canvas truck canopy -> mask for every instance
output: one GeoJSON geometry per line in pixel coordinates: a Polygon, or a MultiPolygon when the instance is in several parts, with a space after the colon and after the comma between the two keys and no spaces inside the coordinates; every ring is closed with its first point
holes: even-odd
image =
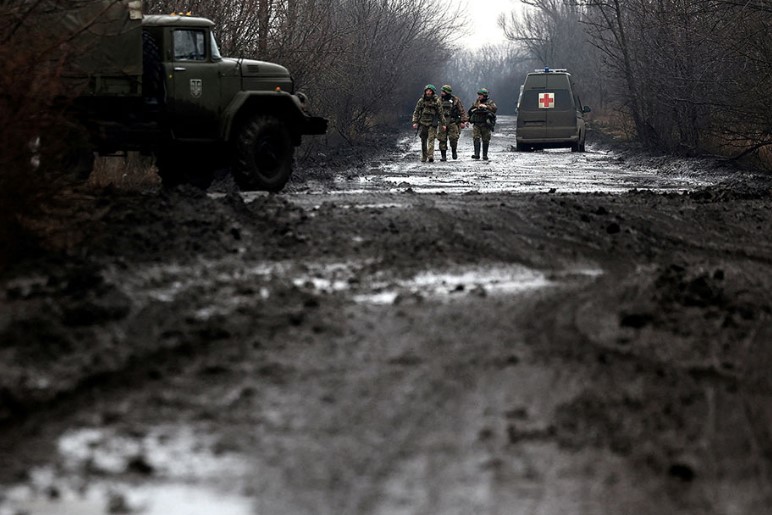
{"type": "Polygon", "coordinates": [[[46,53],[41,56],[42,60],[54,60],[64,63],[62,77],[87,88],[90,94],[112,94],[119,95],[136,93],[142,77],[142,0],[43,0],[38,2],[23,2],[34,11],[25,13],[29,22],[25,28],[46,44],[40,46],[46,53]]]}

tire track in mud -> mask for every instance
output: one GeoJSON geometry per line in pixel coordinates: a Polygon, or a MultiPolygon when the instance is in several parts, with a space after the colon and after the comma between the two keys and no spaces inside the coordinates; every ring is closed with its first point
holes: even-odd
{"type": "MultiPolygon", "coordinates": [[[[339,351],[349,356],[342,369],[340,358],[321,350],[322,355],[310,358],[312,362],[328,364],[304,388],[308,402],[296,407],[284,407],[302,418],[300,434],[289,435],[284,445],[278,444],[279,455],[291,456],[293,484],[277,484],[272,490],[285,504],[264,506],[269,513],[398,513],[401,504],[413,513],[423,505],[445,513],[465,512],[441,509],[450,490],[460,497],[463,484],[450,479],[455,472],[441,469],[448,465],[458,473],[471,466],[474,472],[490,458],[483,448],[466,455],[469,443],[475,446],[480,433],[487,433],[481,406],[467,400],[479,383],[481,371],[496,376],[520,364],[522,348],[515,334],[490,338],[490,329],[496,326],[493,317],[479,322],[489,325],[486,337],[481,342],[475,329],[460,321],[457,313],[469,305],[461,299],[453,308],[420,309],[410,302],[391,308],[359,306],[348,307],[346,330],[339,344],[339,351]],[[427,317],[438,317],[455,330],[456,337],[435,335],[432,327],[438,320],[427,321],[427,317]],[[328,439],[330,446],[298,448],[295,441],[307,438],[312,441],[328,439]],[[414,469],[421,461],[439,466],[433,473],[414,469]],[[319,397],[327,398],[329,402],[321,406],[314,400],[319,397]],[[410,483],[414,479],[421,482],[423,487],[410,483]]],[[[284,438],[279,435],[264,442],[271,450],[284,438]]],[[[475,480],[466,486],[474,490],[478,487],[475,480]]],[[[494,330],[502,333],[510,331],[509,327],[494,330]]]]}
{"type": "MultiPolygon", "coordinates": [[[[231,476],[261,514],[501,513],[684,514],[734,507],[749,514],[766,512],[770,456],[768,363],[769,245],[753,228],[769,226],[768,197],[722,199],[721,195],[563,194],[579,176],[598,187],[627,188],[701,184],[703,176],[675,170],[671,177],[636,164],[620,187],[615,167],[595,179],[584,163],[606,164],[616,157],[552,152],[519,155],[506,150],[507,136],[496,137],[492,163],[447,162],[426,169],[407,154],[394,155],[373,166],[337,172],[333,190],[310,183],[281,195],[214,195],[189,199],[185,191],[136,203],[110,222],[108,243],[93,247],[93,264],[129,305],[97,321],[113,340],[62,324],[61,335],[81,337],[91,355],[108,352],[113,388],[78,391],[56,411],[31,416],[41,435],[4,432],[3,459],[17,471],[46,459],[34,445],[54,456],[59,429],[92,424],[118,435],[152,434],[159,421],[180,424],[215,440],[220,454],[248,459],[248,469],[231,476]],[[497,278],[480,279],[484,268],[538,279],[536,289],[494,292],[497,278]],[[733,384],[698,360],[715,352],[745,377],[733,384]],[[520,173],[529,187],[546,188],[551,180],[561,181],[553,193],[479,193],[488,187],[516,188],[520,173]],[[426,192],[385,179],[419,176],[431,186],[426,192]],[[124,368],[133,351],[137,368],[124,368]]],[[[33,322],[46,304],[81,321],[89,307],[124,307],[91,275],[74,273],[70,280],[82,286],[75,296],[45,274],[38,288],[6,288],[33,322]]],[[[143,477],[126,470],[108,478],[148,483],[168,480],[139,462],[143,477]]],[[[86,464],[76,472],[87,485],[93,473],[86,464]]],[[[720,183],[719,173],[705,180],[720,183]]]]}

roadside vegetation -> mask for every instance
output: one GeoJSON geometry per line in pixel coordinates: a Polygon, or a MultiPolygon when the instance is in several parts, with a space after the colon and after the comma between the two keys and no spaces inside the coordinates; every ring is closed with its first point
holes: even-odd
{"type": "Polygon", "coordinates": [[[609,121],[649,149],[682,154],[717,154],[738,158],[750,157],[758,164],[772,169],[772,97],[768,93],[772,87],[772,4],[766,0],[649,0],[634,2],[614,0],[520,0],[529,8],[522,14],[515,12],[499,20],[507,36],[534,65],[569,68],[584,91],[584,100],[605,120],[609,121]]]}

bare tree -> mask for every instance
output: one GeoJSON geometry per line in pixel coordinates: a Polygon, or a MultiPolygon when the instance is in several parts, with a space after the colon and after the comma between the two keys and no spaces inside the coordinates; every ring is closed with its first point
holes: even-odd
{"type": "Polygon", "coordinates": [[[488,89],[497,104],[499,114],[509,114],[514,113],[520,86],[523,82],[525,76],[532,68],[530,57],[514,44],[488,45],[478,50],[460,50],[447,62],[442,74],[446,82],[451,83],[453,87],[453,93],[461,98],[466,106],[470,106],[476,98],[476,91],[483,86],[488,89]]]}
{"type": "Polygon", "coordinates": [[[769,95],[762,93],[771,87],[769,68],[771,54],[768,35],[770,30],[770,6],[768,1],[643,0],[625,3],[614,0],[591,0],[582,2],[588,12],[584,22],[590,31],[594,45],[603,52],[617,82],[617,89],[634,122],[639,138],[651,147],[697,151],[720,144],[715,138],[754,150],[771,144],[769,95]],[[750,98],[754,108],[747,109],[750,98]]]}
{"type": "Polygon", "coordinates": [[[585,15],[583,7],[571,0],[520,0],[527,8],[524,12],[513,11],[507,15],[500,15],[499,25],[504,31],[506,37],[523,49],[530,58],[531,68],[538,67],[566,68],[570,71],[582,89],[588,92],[590,103],[602,106],[606,101],[606,88],[602,73],[602,60],[590,43],[582,22],[585,15]]]}
{"type": "Polygon", "coordinates": [[[150,3],[152,12],[173,12],[188,7],[197,15],[208,17],[216,22],[222,53],[274,61],[286,66],[292,71],[297,87],[306,91],[319,112],[331,118],[332,127],[348,140],[369,132],[375,125],[390,119],[412,93],[405,86],[411,78],[440,68],[462,26],[457,11],[428,0],[238,0],[232,3],[221,0],[199,0],[195,3],[163,0],[150,3]]]}
{"type": "MultiPolygon", "coordinates": [[[[29,239],[34,231],[29,229],[31,220],[40,215],[44,206],[50,203],[58,191],[71,183],[61,164],[75,135],[66,124],[65,109],[80,85],[64,79],[65,72],[71,69],[79,56],[76,50],[78,35],[83,33],[83,26],[68,32],[61,24],[52,24],[61,28],[58,32],[50,31],[50,19],[59,19],[71,9],[92,7],[85,1],[60,2],[39,0],[0,2],[0,267],[10,251],[20,250],[22,240],[29,239]]],[[[98,21],[101,7],[97,5],[91,19],[98,21]]],[[[87,27],[92,30],[100,30],[93,24],[87,27]]]]}

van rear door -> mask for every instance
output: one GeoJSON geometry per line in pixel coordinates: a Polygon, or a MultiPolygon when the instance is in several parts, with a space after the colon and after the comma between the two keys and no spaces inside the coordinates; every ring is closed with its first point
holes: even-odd
{"type": "Polygon", "coordinates": [[[576,115],[572,92],[568,76],[563,74],[544,74],[546,81],[544,94],[539,101],[539,106],[546,115],[546,138],[564,140],[576,135],[576,115]]]}
{"type": "Polygon", "coordinates": [[[517,126],[518,137],[530,140],[538,140],[546,137],[547,115],[544,109],[540,108],[539,103],[540,96],[546,89],[546,78],[540,74],[538,75],[528,75],[522,91],[518,109],[517,126]]]}

